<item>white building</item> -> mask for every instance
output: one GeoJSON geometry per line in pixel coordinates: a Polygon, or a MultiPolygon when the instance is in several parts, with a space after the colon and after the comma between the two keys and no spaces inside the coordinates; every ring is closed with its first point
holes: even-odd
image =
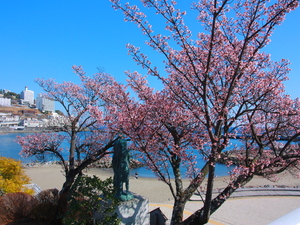
{"type": "Polygon", "coordinates": [[[20,117],[17,115],[12,115],[12,113],[0,113],[0,127],[1,127],[17,126],[18,125],[20,121],[20,117]]]}
{"type": "Polygon", "coordinates": [[[40,93],[37,97],[36,100],[36,107],[42,112],[46,112],[46,111],[50,112],[54,112],[55,110],[54,101],[51,99],[44,97],[43,94],[40,93]]]}
{"type": "Polygon", "coordinates": [[[11,106],[11,99],[7,98],[0,98],[0,105],[3,106],[11,106]]]}
{"type": "Polygon", "coordinates": [[[29,127],[42,127],[44,126],[44,122],[40,120],[32,119],[26,118],[28,119],[22,120],[19,124],[20,126],[29,127]]]}
{"type": "Polygon", "coordinates": [[[28,102],[30,104],[34,104],[34,92],[30,90],[29,91],[27,86],[26,86],[24,91],[21,92],[20,96],[21,100],[23,100],[22,102],[26,103],[28,102]]]}
{"type": "Polygon", "coordinates": [[[20,120],[20,116],[18,115],[12,115],[12,113],[0,113],[0,122],[5,122],[18,121],[20,120]]]}

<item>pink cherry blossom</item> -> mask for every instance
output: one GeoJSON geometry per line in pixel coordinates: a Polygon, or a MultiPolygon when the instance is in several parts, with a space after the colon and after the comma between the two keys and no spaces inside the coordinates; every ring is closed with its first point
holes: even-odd
{"type": "Polygon", "coordinates": [[[192,7],[198,14],[197,21],[204,29],[193,33],[185,23],[187,13],[177,8],[176,1],[142,0],[142,4],[135,6],[115,0],[111,0],[114,9],[123,11],[126,21],[136,24],[147,39],[146,44],[156,52],[165,57],[165,67],[163,72],[153,64],[145,53],[138,47],[131,44],[127,45],[129,53],[139,66],[147,70],[147,75],[157,77],[164,86],[163,90],[157,92],[147,84],[147,78],[137,72],[127,72],[129,85],[136,93],[138,100],[125,104],[120,103],[115,111],[123,115],[116,116],[125,132],[133,141],[132,148],[142,153],[140,157],[168,186],[175,199],[173,216],[170,224],[188,224],[194,222],[196,218],[204,224],[208,221],[210,214],[217,210],[236,189],[250,181],[255,174],[267,177],[285,170],[295,171],[299,163],[299,148],[294,142],[299,139],[299,100],[293,100],[284,94],[284,81],[288,79],[287,75],[289,71],[287,59],[274,63],[268,54],[261,50],[269,43],[274,29],[282,23],[287,13],[297,8],[299,2],[295,0],[270,2],[265,0],[217,1],[203,0],[192,3],[192,7]],[[231,182],[214,200],[212,196],[214,166],[218,157],[223,156],[224,149],[229,145],[229,139],[235,137],[241,138],[242,145],[224,157],[228,164],[239,162],[238,166],[231,172],[231,182]],[[191,196],[207,174],[209,175],[204,206],[182,223],[182,214],[186,200],[191,196]],[[155,27],[142,11],[143,6],[161,16],[165,25],[166,32],[158,34],[154,32],[155,27]],[[188,174],[192,183],[186,188],[182,187],[180,169],[183,163],[189,167],[188,174]],[[203,168],[196,168],[195,150],[199,152],[203,158],[207,162],[203,168]],[[170,181],[169,167],[175,177],[174,184],[170,181]],[[287,139],[284,144],[280,144],[283,137],[287,139]]]}

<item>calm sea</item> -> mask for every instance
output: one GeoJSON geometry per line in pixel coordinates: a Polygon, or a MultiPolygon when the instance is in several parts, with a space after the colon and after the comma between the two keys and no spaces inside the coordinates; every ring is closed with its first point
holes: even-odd
{"type": "MultiPolygon", "coordinates": [[[[36,157],[27,158],[23,158],[20,156],[21,146],[15,141],[17,136],[25,136],[31,134],[29,133],[13,133],[1,134],[0,132],[0,156],[9,157],[18,160],[22,161],[24,163],[30,163],[36,161],[36,157]]],[[[155,177],[155,176],[152,171],[148,170],[145,168],[139,168],[137,169],[132,169],[130,174],[134,175],[137,171],[140,177],[155,177]]],[[[217,164],[216,167],[216,175],[219,176],[226,176],[228,175],[231,168],[226,167],[226,166],[221,164],[217,164]]],[[[199,160],[198,162],[198,166],[204,165],[203,161],[199,160]]],[[[238,145],[238,142],[234,143],[238,145]]]]}
{"type": "Polygon", "coordinates": [[[23,158],[19,155],[19,154],[21,150],[21,146],[15,141],[17,136],[26,136],[30,134],[31,133],[8,133],[6,134],[0,133],[0,156],[13,158],[14,159],[22,161],[24,163],[29,163],[33,161],[35,159],[31,158],[27,158],[29,159],[23,158]]]}

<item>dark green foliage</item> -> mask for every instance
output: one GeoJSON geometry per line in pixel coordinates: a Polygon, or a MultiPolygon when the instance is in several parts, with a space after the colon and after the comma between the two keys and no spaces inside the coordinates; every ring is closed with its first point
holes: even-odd
{"type": "Polygon", "coordinates": [[[115,190],[114,190],[112,178],[107,179],[102,181],[96,176],[91,177],[85,176],[79,176],[75,182],[72,186],[69,193],[68,202],[69,203],[67,212],[62,222],[67,225],[97,224],[100,225],[105,224],[116,225],[120,223],[120,221],[117,217],[116,208],[118,201],[115,197],[115,190]]]}
{"type": "Polygon", "coordinates": [[[6,92],[8,93],[4,93],[4,97],[6,98],[15,99],[20,99],[20,94],[17,94],[13,92],[6,92]]]}
{"type": "Polygon", "coordinates": [[[63,112],[59,110],[55,110],[56,113],[60,115],[64,116],[64,113],[63,112]]]}

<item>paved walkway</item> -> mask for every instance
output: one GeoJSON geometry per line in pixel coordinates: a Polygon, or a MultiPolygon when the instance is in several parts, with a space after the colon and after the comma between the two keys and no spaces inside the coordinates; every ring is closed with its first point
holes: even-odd
{"type": "MultiPolygon", "coordinates": [[[[265,225],[300,207],[300,188],[276,188],[264,187],[262,188],[242,188],[237,190],[210,218],[209,225],[265,225]]],[[[199,195],[195,195],[187,202],[184,213],[184,218],[186,218],[203,205],[199,195]]],[[[150,211],[158,207],[160,208],[167,218],[171,218],[171,215],[173,206],[172,202],[167,202],[162,204],[149,203],[149,209],[150,211]]],[[[218,191],[213,194],[217,195],[218,191]]]]}
{"type": "MultiPolygon", "coordinates": [[[[263,187],[260,187],[256,188],[240,188],[235,191],[231,196],[230,198],[241,197],[246,197],[265,196],[299,196],[300,198],[300,188],[292,188],[286,187],[288,188],[283,188],[263,187]]],[[[195,194],[190,200],[192,201],[197,200],[201,200],[201,198],[199,195],[195,194]]],[[[215,196],[219,194],[219,193],[216,189],[213,193],[213,196],[215,196]]],[[[205,196],[204,194],[203,192],[203,196],[205,196]]]]}

